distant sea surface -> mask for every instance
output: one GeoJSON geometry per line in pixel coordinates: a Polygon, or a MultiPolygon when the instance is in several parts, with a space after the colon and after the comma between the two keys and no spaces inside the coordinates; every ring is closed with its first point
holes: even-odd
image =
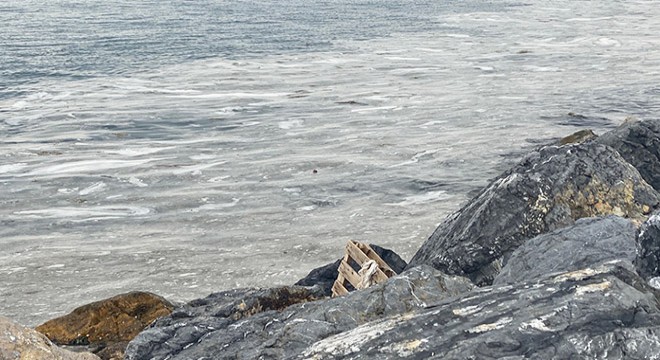
{"type": "Polygon", "coordinates": [[[389,247],[408,260],[446,215],[459,209],[477,189],[534,146],[587,127],[600,134],[628,119],[656,118],[660,105],[660,11],[656,1],[355,1],[117,0],[3,0],[0,7],[0,314],[31,326],[63,314],[80,305],[131,290],[152,291],[175,301],[185,301],[229,288],[291,284],[313,268],[342,257],[344,244],[350,239],[389,247]]]}

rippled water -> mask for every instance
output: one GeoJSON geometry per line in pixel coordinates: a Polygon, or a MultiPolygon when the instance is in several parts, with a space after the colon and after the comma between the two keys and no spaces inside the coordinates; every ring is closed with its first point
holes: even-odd
{"type": "Polygon", "coordinates": [[[128,1],[66,0],[42,2],[21,0],[0,2],[0,245],[0,313],[32,326],[82,304],[129,290],[149,290],[174,300],[187,300],[228,288],[292,283],[315,267],[339,258],[348,239],[381,244],[409,259],[442,219],[528,147],[585,127],[600,133],[630,117],[651,118],[657,113],[660,75],[660,9],[651,1],[533,1],[523,2],[455,1],[292,1],[280,2],[204,1],[128,1]]]}

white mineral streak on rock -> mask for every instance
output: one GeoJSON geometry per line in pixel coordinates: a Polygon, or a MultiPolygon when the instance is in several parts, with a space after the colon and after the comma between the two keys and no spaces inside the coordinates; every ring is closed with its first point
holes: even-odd
{"type": "Polygon", "coordinates": [[[656,214],[651,216],[650,216],[642,228],[641,233],[640,231],[639,238],[641,238],[645,233],[646,229],[650,226],[659,226],[660,224],[660,214],[656,214]]]}
{"type": "Polygon", "coordinates": [[[512,321],[512,317],[504,317],[493,323],[488,323],[479,325],[467,330],[467,332],[475,334],[477,333],[481,333],[502,328],[508,324],[512,321]]]}
{"type": "Polygon", "coordinates": [[[504,188],[508,187],[511,183],[515,182],[519,176],[519,174],[515,173],[513,173],[505,178],[498,180],[498,185],[497,183],[498,188],[504,188]]]}
{"type": "Polygon", "coordinates": [[[564,282],[568,280],[575,280],[575,281],[584,279],[588,277],[603,273],[607,271],[607,269],[602,267],[597,268],[587,268],[575,271],[563,273],[559,275],[554,277],[554,282],[557,283],[564,282]]]}
{"type": "Polygon", "coordinates": [[[660,290],[660,277],[654,277],[650,279],[649,278],[648,284],[652,287],[656,289],[660,290]]]}
{"type": "Polygon", "coordinates": [[[555,316],[560,312],[568,309],[568,306],[562,306],[551,312],[551,313],[539,316],[539,317],[528,322],[522,322],[519,328],[522,330],[529,329],[533,329],[546,332],[563,330],[560,328],[551,328],[547,326],[546,321],[555,316]]]}
{"type": "Polygon", "coordinates": [[[427,343],[429,341],[426,339],[416,339],[392,344],[382,348],[380,351],[384,353],[396,354],[401,358],[410,356],[421,350],[423,344],[427,343]]]}
{"type": "Polygon", "coordinates": [[[453,309],[452,311],[454,315],[461,316],[466,316],[474,314],[482,310],[482,307],[478,306],[468,306],[468,307],[457,309],[453,309]]]}
{"type": "Polygon", "coordinates": [[[602,281],[604,282],[593,284],[587,285],[579,287],[577,287],[575,292],[576,296],[580,296],[589,293],[597,292],[601,292],[611,287],[611,282],[609,281],[602,281]]]}
{"type": "Polygon", "coordinates": [[[520,327],[521,329],[525,329],[532,328],[541,331],[550,332],[548,331],[553,331],[551,328],[547,327],[544,321],[543,316],[542,318],[536,319],[530,320],[532,321],[522,323],[520,327]]]}
{"type": "Polygon", "coordinates": [[[395,317],[385,320],[368,323],[351,330],[334,335],[312,344],[302,355],[306,358],[314,358],[313,355],[321,353],[344,356],[360,351],[360,347],[369,341],[377,338],[386,332],[391,330],[402,323],[415,317],[409,313],[404,315],[395,317]]]}

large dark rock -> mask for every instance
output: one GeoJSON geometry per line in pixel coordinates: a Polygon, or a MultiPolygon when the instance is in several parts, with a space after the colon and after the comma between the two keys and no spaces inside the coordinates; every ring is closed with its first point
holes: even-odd
{"type": "Polygon", "coordinates": [[[660,210],[651,216],[646,222],[642,224],[637,241],[638,251],[638,256],[635,261],[635,266],[639,274],[646,279],[649,279],[655,277],[660,277],[660,210]]]}
{"type": "MultiPolygon", "coordinates": [[[[245,290],[217,294],[203,300],[193,302],[177,310],[170,316],[159,320],[150,328],[144,331],[129,344],[126,354],[126,360],[151,359],[260,359],[282,359],[298,355],[315,342],[335,334],[352,329],[362,324],[390,316],[397,316],[456,295],[472,290],[474,286],[465,278],[444,275],[429,267],[421,266],[394,277],[385,282],[360,291],[352,292],[345,296],[294,305],[284,309],[267,310],[250,316],[244,312],[242,304],[253,304],[255,297],[277,297],[282,294],[273,293],[268,295],[271,290],[245,290]]],[[[304,288],[290,287],[285,291],[305,291],[304,288]]]]}
{"type": "Polygon", "coordinates": [[[634,273],[625,268],[610,265],[559,274],[541,282],[477,289],[450,302],[442,302],[413,313],[395,316],[365,324],[354,329],[324,339],[313,344],[296,357],[300,359],[466,359],[657,359],[660,352],[660,315],[658,293],[634,273]]]}
{"type": "Polygon", "coordinates": [[[527,241],[515,251],[494,281],[494,285],[520,283],[543,279],[553,273],[571,271],[599,265],[609,261],[621,261],[631,266],[636,257],[636,248],[637,228],[632,221],[615,216],[610,216],[603,218],[587,218],[578,220],[574,225],[541,235],[527,241]]]}
{"type": "MultiPolygon", "coordinates": [[[[319,286],[323,291],[326,296],[332,295],[332,287],[334,282],[338,276],[338,269],[342,259],[339,259],[333,263],[314,269],[305,277],[297,281],[294,285],[303,286],[319,286]]],[[[399,274],[406,268],[407,264],[400,256],[393,251],[370,243],[370,246],[390,267],[395,273],[399,274]]],[[[357,271],[360,269],[354,269],[357,271]]]]}
{"type": "Polygon", "coordinates": [[[624,159],[636,167],[644,179],[657,190],[660,190],[660,120],[648,120],[642,121],[625,123],[620,127],[601,136],[595,141],[612,147],[618,151],[624,159]]]}
{"type": "Polygon", "coordinates": [[[660,195],[642,179],[638,171],[629,164],[613,148],[592,142],[578,144],[559,146],[547,146],[531,153],[515,166],[492,182],[464,207],[444,221],[421,247],[410,262],[408,268],[424,264],[428,264],[446,273],[467,276],[480,286],[490,284],[513,251],[529,239],[540,234],[570,225],[577,219],[612,214],[635,219],[642,219],[660,203],[660,195]]]}

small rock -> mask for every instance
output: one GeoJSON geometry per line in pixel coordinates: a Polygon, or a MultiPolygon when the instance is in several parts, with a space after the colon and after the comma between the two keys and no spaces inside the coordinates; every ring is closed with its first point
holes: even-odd
{"type": "Polygon", "coordinates": [[[0,359],[5,360],[99,360],[98,357],[90,353],[80,353],[68,351],[57,347],[43,335],[36,331],[22,326],[6,318],[0,317],[0,359]]]}

